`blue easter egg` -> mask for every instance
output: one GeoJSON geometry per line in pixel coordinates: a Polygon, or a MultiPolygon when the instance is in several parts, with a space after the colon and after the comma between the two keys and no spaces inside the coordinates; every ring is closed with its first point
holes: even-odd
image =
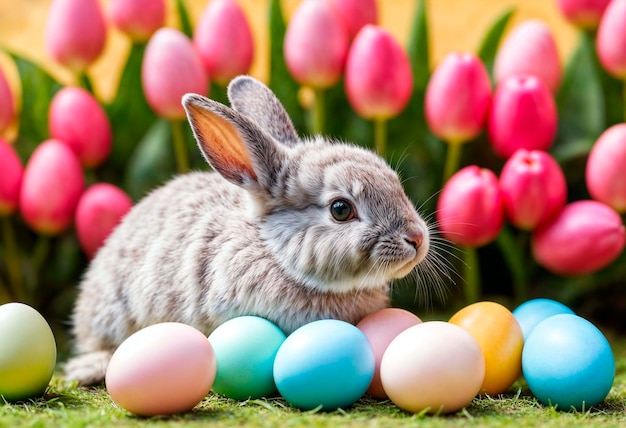
{"type": "Polygon", "coordinates": [[[332,410],[349,406],[363,396],[371,382],[375,368],[375,362],[373,350],[366,336],[356,327],[346,322],[337,320],[320,320],[305,325],[295,331],[287,338],[278,351],[274,364],[274,379],[279,392],[291,405],[306,410],[320,407],[324,410],[332,410]]]}
{"type": "Polygon", "coordinates": [[[611,389],[615,375],[615,362],[613,353],[609,343],[601,331],[590,322],[578,316],[570,314],[560,314],[549,317],[537,324],[530,334],[523,349],[522,358],[522,372],[531,391],[543,404],[556,406],[560,410],[568,411],[573,408],[580,410],[587,409],[603,401],[611,389]]]}
{"type": "Polygon", "coordinates": [[[274,324],[266,319],[254,316],[241,316],[227,321],[214,330],[208,338],[214,350],[217,370],[212,390],[217,393],[238,400],[271,396],[276,393],[276,388],[273,378],[273,366],[276,353],[287,336],[274,324]]]}
{"type": "Polygon", "coordinates": [[[544,298],[536,298],[528,301],[520,305],[512,312],[519,324],[522,330],[525,339],[527,339],[529,334],[538,323],[551,316],[559,314],[574,314],[574,312],[567,306],[555,300],[544,298]]]}

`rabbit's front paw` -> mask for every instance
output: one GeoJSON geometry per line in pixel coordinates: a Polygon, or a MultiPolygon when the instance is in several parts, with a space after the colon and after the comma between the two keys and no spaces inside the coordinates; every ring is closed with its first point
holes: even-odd
{"type": "Polygon", "coordinates": [[[65,367],[65,379],[69,381],[78,381],[79,384],[84,386],[101,384],[104,380],[107,368],[112,355],[112,351],[97,351],[77,356],[68,361],[65,367]]]}

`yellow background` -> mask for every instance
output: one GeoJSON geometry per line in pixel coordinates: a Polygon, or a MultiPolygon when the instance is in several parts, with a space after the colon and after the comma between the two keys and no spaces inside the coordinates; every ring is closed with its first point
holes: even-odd
{"type": "MultiPolygon", "coordinates": [[[[516,12],[509,28],[522,20],[534,18],[543,20],[554,30],[561,58],[566,61],[576,42],[576,29],[565,21],[560,15],[554,0],[427,0],[431,46],[432,67],[447,53],[454,51],[475,51],[486,31],[496,18],[509,8],[516,7],[516,12]]],[[[43,65],[64,83],[72,83],[72,76],[48,59],[44,47],[44,32],[46,16],[51,0],[0,0],[0,46],[13,50],[34,61],[43,65]]],[[[129,42],[122,34],[112,29],[109,34],[104,54],[95,62],[88,72],[94,81],[97,94],[106,101],[111,97],[116,87],[119,71],[129,47],[129,42]]],[[[267,75],[267,40],[268,34],[267,21],[269,0],[239,0],[249,18],[256,41],[255,61],[250,73],[264,80],[267,75]]],[[[417,0],[378,0],[380,24],[387,29],[403,44],[408,36],[417,0]]],[[[192,23],[196,22],[209,0],[185,0],[191,13],[192,23]]],[[[16,71],[4,55],[0,60],[0,65],[13,83],[17,80],[16,71]]],[[[167,0],[168,16],[168,25],[176,25],[174,0],[167,0]]],[[[288,18],[300,0],[283,0],[284,11],[288,18]]],[[[101,0],[106,11],[108,0],[101,0]]]]}

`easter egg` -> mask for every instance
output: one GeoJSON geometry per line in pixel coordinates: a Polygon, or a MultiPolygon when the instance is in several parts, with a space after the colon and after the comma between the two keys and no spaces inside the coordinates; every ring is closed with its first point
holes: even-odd
{"type": "Polygon", "coordinates": [[[470,305],[460,310],[450,318],[449,322],[458,325],[470,333],[478,343],[483,353],[485,360],[485,376],[481,390],[482,394],[495,395],[505,392],[518,378],[521,372],[521,360],[524,341],[522,330],[516,319],[508,309],[498,303],[485,301],[470,305]]]}
{"type": "Polygon", "coordinates": [[[537,324],[550,316],[560,314],[574,314],[574,312],[567,306],[555,300],[543,298],[537,298],[525,302],[520,305],[512,312],[519,324],[523,332],[524,339],[527,339],[529,334],[537,324]]]}
{"type": "Polygon", "coordinates": [[[241,316],[227,321],[214,330],[209,337],[215,353],[217,364],[217,374],[213,387],[213,391],[224,396],[238,400],[271,396],[277,392],[273,377],[273,369],[274,359],[279,348],[285,339],[285,334],[274,324],[266,319],[254,316],[241,316]]]}
{"type": "Polygon", "coordinates": [[[9,401],[17,401],[41,395],[45,392],[55,369],[57,353],[55,338],[47,322],[34,308],[22,303],[8,303],[0,306],[0,396],[9,401]]]}
{"type": "Polygon", "coordinates": [[[313,409],[319,406],[324,410],[332,410],[349,406],[359,399],[366,391],[372,380],[375,366],[374,355],[370,344],[364,333],[353,325],[343,321],[327,319],[313,322],[300,327],[288,337],[278,351],[274,365],[274,376],[278,390],[285,400],[294,406],[306,410],[313,409]]]}
{"type": "Polygon", "coordinates": [[[380,364],[383,355],[387,347],[396,336],[401,332],[412,326],[422,322],[419,317],[408,311],[398,308],[386,308],[375,312],[367,316],[360,321],[357,326],[367,337],[371,345],[374,352],[375,362],[375,367],[374,376],[370,385],[366,392],[372,397],[382,399],[386,399],[387,395],[384,390],[380,378],[380,364]]]}
{"type": "Polygon", "coordinates": [[[181,323],[167,322],[152,325],[141,330],[128,337],[115,351],[108,366],[105,378],[106,388],[113,400],[121,407],[137,415],[146,416],[174,414],[190,410],[203,399],[210,390],[214,380],[216,371],[215,358],[211,345],[204,334],[192,327],[181,323]]]}
{"type": "Polygon", "coordinates": [[[603,401],[610,391],[615,377],[615,359],[609,343],[601,331],[590,322],[578,316],[570,314],[560,314],[549,317],[537,324],[530,334],[525,344],[522,357],[523,374],[532,393],[544,404],[556,406],[560,410],[568,411],[572,408],[579,410],[587,409],[603,401]]]}
{"type": "Polygon", "coordinates": [[[485,372],[485,361],[479,345],[469,333],[456,325],[440,321],[429,321],[410,327],[396,336],[386,349],[381,362],[380,372],[382,384],[388,396],[399,408],[412,413],[426,411],[430,413],[450,413],[458,410],[470,403],[480,390],[485,372]]]}

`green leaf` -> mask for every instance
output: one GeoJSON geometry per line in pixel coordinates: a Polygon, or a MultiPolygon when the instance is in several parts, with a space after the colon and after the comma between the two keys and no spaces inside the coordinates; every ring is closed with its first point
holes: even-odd
{"type": "Polygon", "coordinates": [[[284,20],[283,13],[280,0],[271,0],[269,9],[270,53],[269,64],[270,62],[269,82],[269,86],[279,99],[285,108],[292,120],[296,129],[300,130],[305,129],[306,124],[304,110],[300,104],[298,99],[299,85],[292,77],[287,68],[284,56],[283,48],[283,44],[286,31],[286,24],[284,20]]]}
{"type": "Polygon", "coordinates": [[[106,172],[113,176],[117,175],[123,169],[138,143],[155,120],[156,116],[145,100],[142,87],[141,76],[141,68],[146,45],[142,43],[132,45],[131,49],[122,73],[114,100],[105,107],[112,127],[114,139],[112,152],[105,166],[106,172]]]}
{"type": "Polygon", "coordinates": [[[77,240],[75,233],[70,229],[57,237],[51,238],[49,254],[40,276],[40,280],[45,283],[45,287],[39,286],[37,290],[38,297],[46,297],[50,298],[57,292],[65,286],[79,279],[83,269],[84,257],[82,250],[77,240]]]}
{"type": "Polygon", "coordinates": [[[209,94],[210,98],[225,105],[229,105],[229,102],[227,94],[227,87],[219,84],[211,80],[209,94]]]}
{"type": "Polygon", "coordinates": [[[412,68],[414,85],[412,97],[407,107],[398,117],[391,119],[388,125],[388,157],[390,162],[399,172],[403,178],[406,191],[413,201],[421,205],[421,201],[429,200],[423,208],[427,212],[431,212],[435,201],[431,196],[437,192],[443,167],[443,160],[445,156],[445,146],[434,138],[430,133],[426,124],[424,110],[424,100],[426,88],[430,77],[430,60],[427,4],[425,0],[417,0],[409,38],[407,51],[412,68]]]}
{"type": "Polygon", "coordinates": [[[22,94],[19,131],[19,143],[16,147],[24,159],[30,156],[35,147],[49,136],[48,125],[48,112],[50,103],[53,97],[62,85],[40,66],[14,53],[9,53],[17,67],[21,84],[22,94]]]}
{"type": "Polygon", "coordinates": [[[556,140],[553,149],[554,156],[561,162],[566,162],[574,158],[586,156],[594,142],[605,128],[605,112],[604,99],[600,77],[594,63],[595,50],[592,36],[582,32],[580,41],[566,68],[560,90],[556,98],[559,115],[559,126],[556,140]]]}
{"type": "Polygon", "coordinates": [[[140,141],[129,160],[126,170],[125,179],[125,187],[130,196],[135,200],[144,196],[147,192],[166,181],[173,175],[175,170],[174,159],[171,141],[171,132],[170,123],[164,119],[159,119],[154,122],[145,135],[140,141]]]}
{"type": "Polygon", "coordinates": [[[407,50],[413,73],[414,86],[418,91],[425,90],[430,76],[430,59],[427,12],[425,0],[417,0],[417,5],[413,19],[411,30],[409,37],[407,50]]]}
{"type": "Polygon", "coordinates": [[[616,124],[626,121],[625,115],[626,111],[625,84],[622,80],[616,78],[608,73],[600,63],[596,53],[593,57],[595,66],[602,86],[602,90],[604,98],[605,114],[605,127],[609,127],[616,124]]]}
{"type": "Polygon", "coordinates": [[[179,18],[181,31],[189,37],[191,38],[193,35],[193,31],[188,11],[183,0],[176,0],[176,8],[179,18]]]}
{"type": "Polygon", "coordinates": [[[482,61],[492,77],[493,75],[493,67],[498,47],[505,29],[510,19],[515,11],[515,7],[507,10],[496,19],[488,30],[480,44],[477,53],[478,56],[482,61]]]}
{"type": "Polygon", "coordinates": [[[324,101],[324,110],[326,113],[324,134],[339,139],[346,141],[350,141],[363,146],[373,148],[373,128],[371,122],[360,117],[351,107],[348,101],[344,88],[344,81],[342,78],[337,84],[325,90],[324,101]]]}

